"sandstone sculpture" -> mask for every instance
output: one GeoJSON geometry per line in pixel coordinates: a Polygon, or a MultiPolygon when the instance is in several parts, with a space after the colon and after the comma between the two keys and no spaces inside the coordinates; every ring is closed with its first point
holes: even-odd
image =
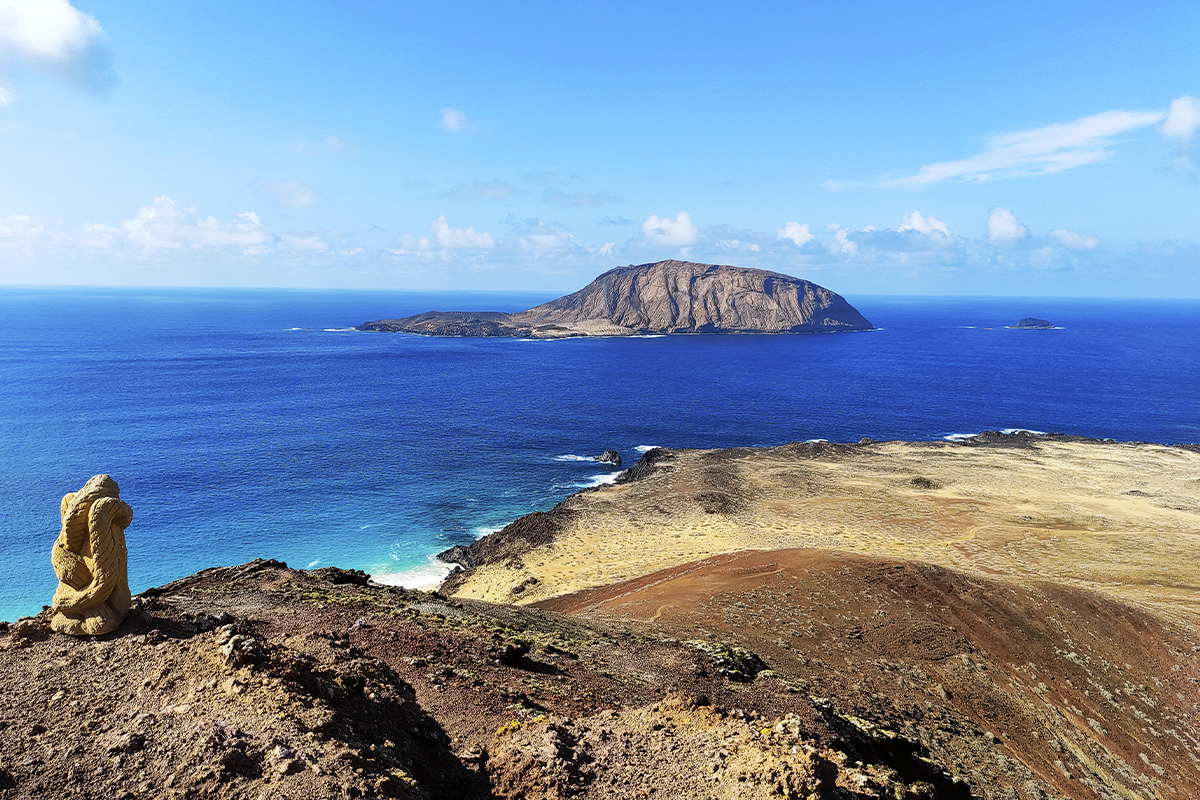
{"type": "Polygon", "coordinates": [[[357,328],[364,331],[403,332],[439,336],[558,338],[581,336],[620,336],[675,333],[802,333],[867,330],[874,326],[841,296],[814,283],[772,271],[670,260],[609,270],[579,291],[522,312],[428,312],[404,318],[367,322],[357,328]]]}
{"type": "Polygon", "coordinates": [[[132,519],[132,511],[129,505],[119,499],[119,486],[109,475],[101,474],[92,477],[79,491],[63,496],[60,510],[62,527],[51,553],[51,561],[59,582],[52,604],[51,628],[57,632],[73,635],[99,635],[113,631],[129,611],[131,599],[127,573],[127,553],[124,531],[132,519]]]}

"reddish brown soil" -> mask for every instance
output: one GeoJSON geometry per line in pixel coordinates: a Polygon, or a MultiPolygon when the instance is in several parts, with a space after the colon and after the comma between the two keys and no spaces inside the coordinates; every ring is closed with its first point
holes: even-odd
{"type": "Polygon", "coordinates": [[[813,696],[828,697],[842,711],[894,729],[926,745],[938,760],[970,779],[980,793],[997,797],[1040,797],[1049,790],[1069,797],[1174,798],[1193,800],[1200,793],[1200,635],[1087,590],[1048,583],[1022,583],[971,576],[937,566],[811,549],[742,552],[708,558],[611,586],[542,601],[538,607],[598,619],[620,620],[657,635],[737,642],[760,655],[773,670],[813,696]]]}
{"type": "Polygon", "coordinates": [[[721,664],[719,643],[703,649],[650,634],[630,633],[623,624],[368,585],[364,575],[335,570],[296,571],[275,562],[256,562],[240,567],[208,570],[138,598],[129,619],[113,634],[91,639],[52,634],[45,613],[0,628],[0,798],[162,798],[540,798],[767,797],[834,799],[966,797],[966,788],[935,762],[919,762],[920,744],[880,747],[880,738],[777,679],[735,681],[721,664]]]}

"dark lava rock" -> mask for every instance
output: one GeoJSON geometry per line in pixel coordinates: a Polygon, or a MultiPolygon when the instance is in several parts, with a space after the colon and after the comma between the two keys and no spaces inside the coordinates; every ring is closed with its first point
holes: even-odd
{"type": "Polygon", "coordinates": [[[607,449],[599,456],[594,459],[596,461],[602,463],[609,463],[619,467],[622,465],[622,459],[618,452],[611,449],[607,449]]]}
{"type": "Polygon", "coordinates": [[[1009,327],[1015,329],[1053,329],[1055,326],[1047,320],[1033,317],[1027,317],[1009,327]]]}

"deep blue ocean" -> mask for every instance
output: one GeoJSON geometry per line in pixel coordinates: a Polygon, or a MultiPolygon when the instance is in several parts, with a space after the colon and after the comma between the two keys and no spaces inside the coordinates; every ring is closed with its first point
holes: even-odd
{"type": "Polygon", "coordinates": [[[349,330],[364,321],[439,309],[520,310],[552,295],[0,287],[0,620],[34,613],[50,600],[56,581],[47,556],[59,530],[59,500],[98,472],[112,474],[135,515],[127,534],[134,592],[207,568],[268,556],[298,567],[330,565],[364,569],[384,580],[421,584],[442,575],[431,554],[502,526],[525,512],[547,509],[579,488],[611,479],[615,470],[586,459],[613,447],[631,464],[647,446],[711,447],[778,444],[794,440],[933,439],[991,429],[1017,428],[1166,443],[1200,442],[1200,301],[848,296],[880,331],[817,335],[711,335],[551,341],[440,339],[349,330]],[[1059,330],[1021,331],[1002,327],[1028,315],[1050,319],[1059,330]]]}

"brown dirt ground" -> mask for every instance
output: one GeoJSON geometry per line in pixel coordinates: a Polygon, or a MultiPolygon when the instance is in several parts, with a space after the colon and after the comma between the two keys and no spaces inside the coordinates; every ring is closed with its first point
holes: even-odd
{"type": "Polygon", "coordinates": [[[767,798],[966,798],[971,791],[918,743],[851,723],[829,702],[816,703],[796,687],[761,670],[754,657],[707,641],[700,647],[655,634],[631,632],[621,623],[367,585],[365,575],[329,568],[306,573],[262,560],[238,567],[207,570],[137,598],[132,614],[116,632],[92,639],[53,634],[46,613],[0,627],[0,798],[372,798],[767,798]]]}
{"type": "Polygon", "coordinates": [[[811,695],[830,698],[838,707],[924,743],[938,760],[998,797],[1037,797],[1050,788],[1068,797],[1195,798],[1200,792],[1200,636],[1194,627],[1178,625],[1088,590],[1046,582],[1022,583],[973,576],[933,565],[810,549],[730,553],[657,572],[631,581],[539,602],[538,607],[600,619],[618,620],[661,635],[735,642],[762,656],[773,670],[811,695]],[[981,760],[1000,773],[977,773],[981,760]]]}

